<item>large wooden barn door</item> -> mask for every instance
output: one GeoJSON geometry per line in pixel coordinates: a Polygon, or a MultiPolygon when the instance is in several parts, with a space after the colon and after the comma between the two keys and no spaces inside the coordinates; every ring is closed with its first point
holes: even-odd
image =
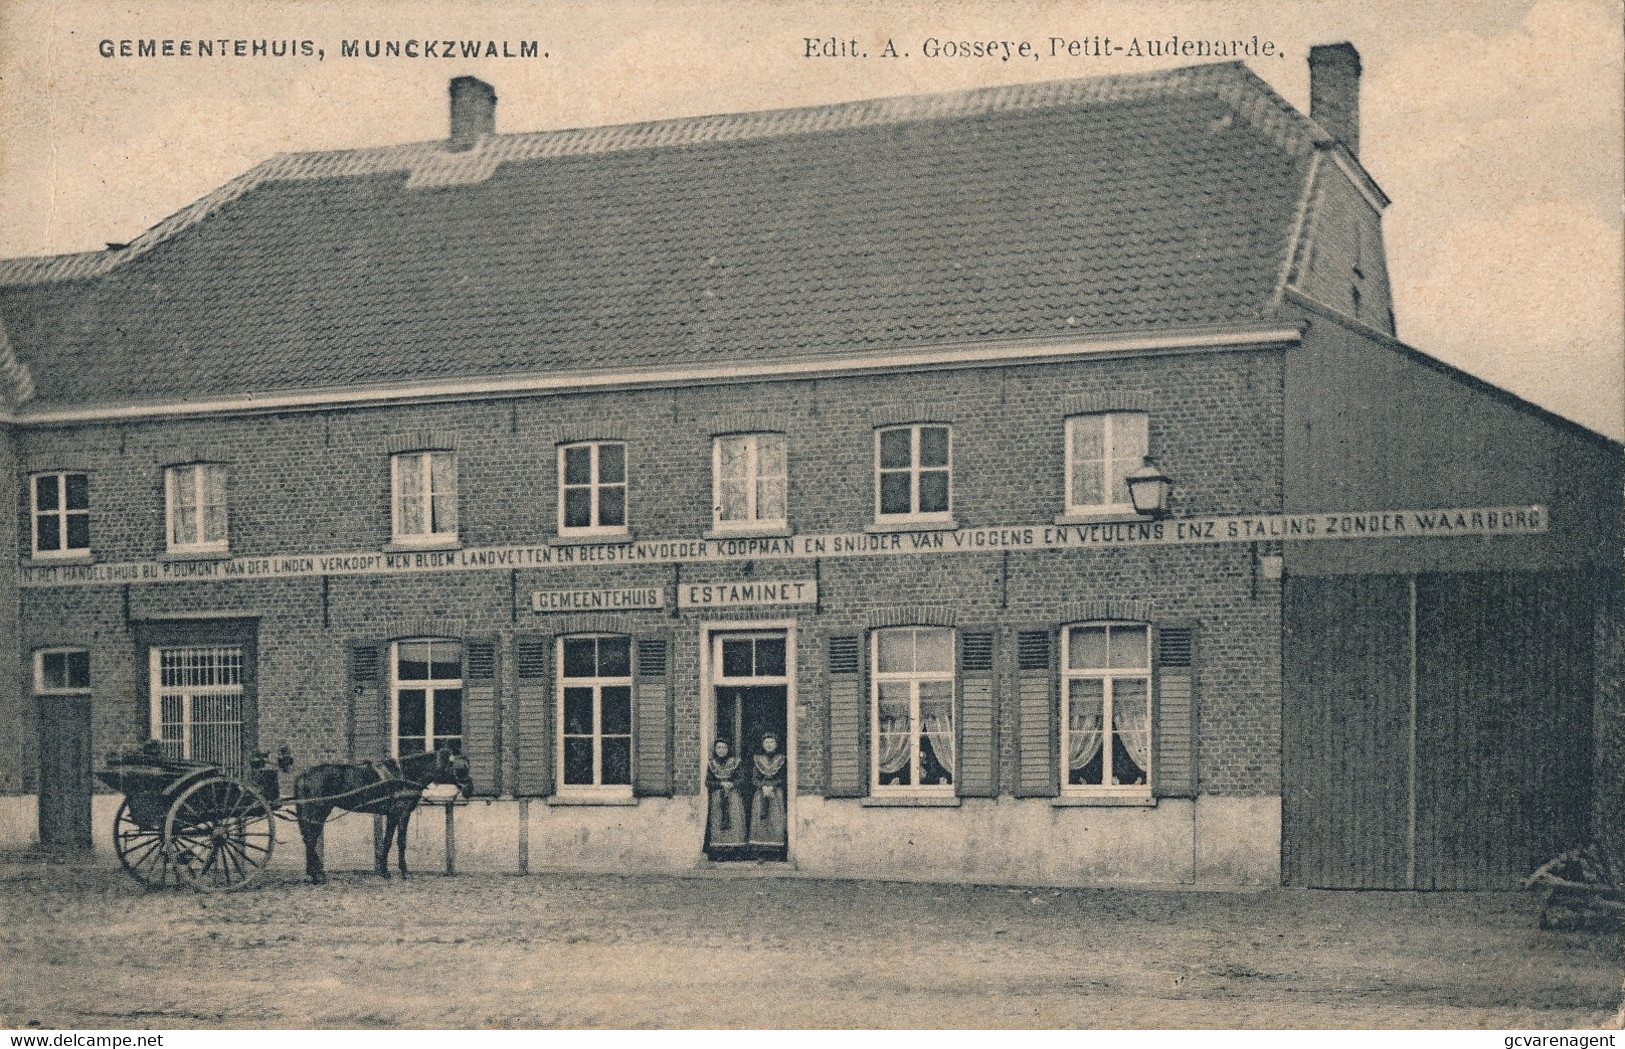
{"type": "Polygon", "coordinates": [[[1529,572],[1418,576],[1417,625],[1418,675],[1416,887],[1439,889],[1515,888],[1540,863],[1584,840],[1588,821],[1591,739],[1592,640],[1589,591],[1580,576],[1529,572]]]}
{"type": "Polygon", "coordinates": [[[1591,595],[1584,579],[1574,574],[1520,572],[1288,578],[1285,594],[1283,748],[1283,879],[1289,884],[1329,888],[1450,889],[1514,888],[1540,862],[1584,839],[1588,823],[1591,735],[1591,595]]]}
{"type": "Polygon", "coordinates": [[[1283,750],[1283,878],[1287,884],[1334,888],[1405,888],[1407,881],[1409,669],[1409,579],[1391,577],[1288,577],[1285,592],[1283,750]]]}

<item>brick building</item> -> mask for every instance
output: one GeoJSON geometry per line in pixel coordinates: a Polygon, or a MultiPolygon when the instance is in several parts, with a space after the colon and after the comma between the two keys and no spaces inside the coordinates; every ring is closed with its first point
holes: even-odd
{"type": "MultiPolygon", "coordinates": [[[[15,559],[0,569],[0,634],[17,640],[15,672],[0,679],[0,829],[11,843],[102,843],[118,797],[91,793],[92,755],[153,736],[177,753],[238,765],[250,749],[288,744],[301,765],[454,745],[470,758],[478,796],[415,831],[426,856],[454,828],[459,868],[684,869],[706,861],[705,760],[719,738],[749,756],[772,733],[787,750],[788,863],[835,875],[1029,882],[1139,881],[1389,887],[1507,886],[1552,852],[1617,824],[1617,733],[1617,629],[1621,472],[1619,447],[1396,341],[1379,219],[1387,198],[1358,160],[1358,54],[1340,44],[1312,51],[1312,114],[1302,116],[1241,64],[607,128],[497,135],[491,87],[453,80],[449,138],[405,146],[274,157],[120,248],[0,263],[0,396],[15,559]]],[[[336,856],[365,857],[366,822],[334,825],[336,856]]]]}

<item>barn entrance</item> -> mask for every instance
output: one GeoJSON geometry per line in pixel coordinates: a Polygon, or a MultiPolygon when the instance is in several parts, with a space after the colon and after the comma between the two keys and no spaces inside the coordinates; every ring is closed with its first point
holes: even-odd
{"type": "Polygon", "coordinates": [[[91,844],[92,761],[91,756],[91,705],[89,694],[40,696],[39,701],[39,791],[38,830],[41,846],[57,849],[89,848],[91,844]]]}
{"type": "Polygon", "coordinates": [[[1510,572],[1288,578],[1285,592],[1283,656],[1283,879],[1289,884],[1328,888],[1513,889],[1540,863],[1587,838],[1592,744],[1592,595],[1588,578],[1580,573],[1510,572]]]}
{"type": "Polygon", "coordinates": [[[788,731],[789,674],[787,632],[780,631],[714,633],[711,638],[712,696],[711,738],[707,742],[707,825],[705,851],[711,860],[784,860],[787,855],[787,816],[790,763],[788,731]],[[736,798],[720,783],[732,768],[736,798]],[[726,744],[726,755],[717,756],[718,744],[726,744]]]}

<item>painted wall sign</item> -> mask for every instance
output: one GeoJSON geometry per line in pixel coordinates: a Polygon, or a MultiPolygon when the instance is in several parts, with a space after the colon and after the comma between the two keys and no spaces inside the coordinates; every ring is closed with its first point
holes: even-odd
{"type": "Polygon", "coordinates": [[[783,580],[771,580],[713,583],[684,583],[678,587],[678,607],[683,608],[713,608],[770,605],[799,605],[816,603],[818,598],[817,582],[813,579],[783,580]]]}
{"type": "Polygon", "coordinates": [[[531,597],[532,611],[538,613],[572,612],[608,610],[661,609],[665,607],[665,587],[632,587],[613,589],[577,589],[533,591],[531,597]]]}
{"type": "Polygon", "coordinates": [[[1210,516],[1157,521],[996,526],[937,532],[833,533],[750,539],[655,539],[622,543],[556,546],[544,544],[398,553],[367,552],[274,555],[191,562],[127,562],[80,565],[23,565],[19,583],[24,587],[246,580],[280,577],[378,575],[583,566],[983,553],[994,551],[1104,550],[1150,546],[1186,546],[1263,541],[1349,540],[1543,534],[1549,530],[1546,507],[1534,506],[1210,516]]]}

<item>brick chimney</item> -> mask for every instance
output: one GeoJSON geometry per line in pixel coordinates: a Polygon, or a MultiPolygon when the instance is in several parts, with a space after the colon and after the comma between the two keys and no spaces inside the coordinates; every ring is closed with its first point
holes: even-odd
{"type": "Polygon", "coordinates": [[[1346,147],[1356,158],[1359,153],[1359,91],[1361,68],[1359,53],[1350,42],[1313,46],[1309,52],[1310,86],[1310,117],[1346,147]]]}
{"type": "Polygon", "coordinates": [[[497,97],[493,87],[473,76],[461,76],[452,79],[449,86],[450,108],[450,131],[447,146],[449,152],[465,151],[472,148],[481,135],[494,134],[497,97]]]}

